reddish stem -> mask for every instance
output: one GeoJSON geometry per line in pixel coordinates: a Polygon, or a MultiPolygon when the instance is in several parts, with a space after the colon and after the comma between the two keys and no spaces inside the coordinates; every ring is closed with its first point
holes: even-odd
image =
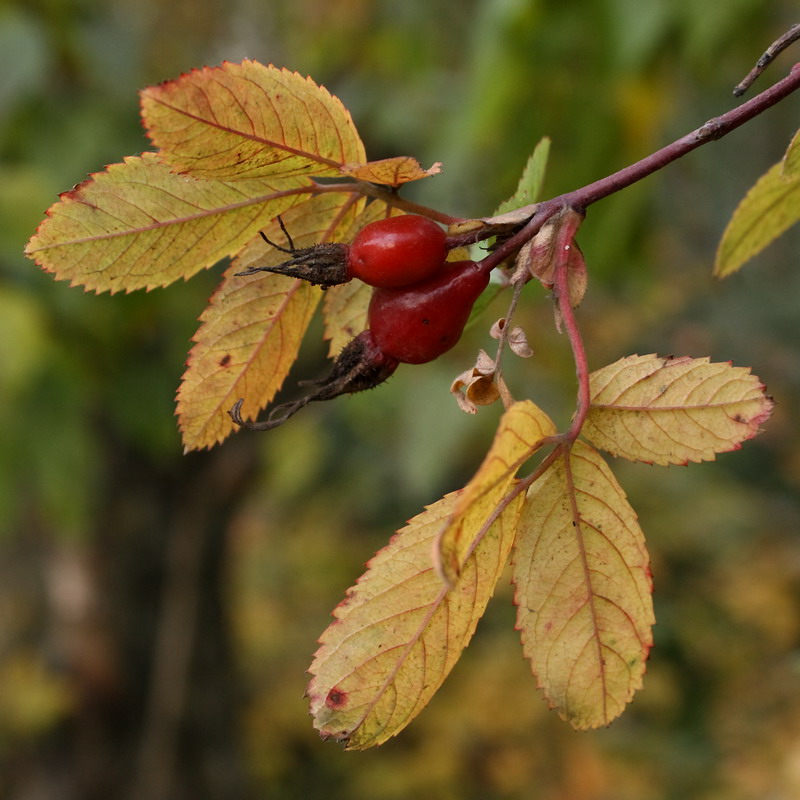
{"type": "MultiPolygon", "coordinates": [[[[495,249],[483,262],[488,270],[494,268],[513,255],[534,236],[549,218],[566,206],[582,212],[590,205],[633,184],[654,173],[700,146],[721,138],[751,119],[773,106],[800,87],[800,65],[795,65],[790,74],[753,98],[720,116],[713,118],[695,130],[635,163],[599,180],[573,191],[528,207],[531,217],[525,226],[495,249]]],[[[403,198],[396,191],[361,181],[317,184],[299,190],[318,193],[347,191],[381,200],[391,206],[428,217],[447,226],[464,220],[403,198]]],[[[496,230],[489,219],[487,226],[474,232],[452,237],[451,246],[471,243],[495,235],[496,230]]],[[[783,38],[790,37],[792,42],[797,38],[794,29],[783,38]]],[[[297,189],[284,194],[296,193],[297,189]]]]}
{"type": "Polygon", "coordinates": [[[796,66],[789,75],[752,99],[718,117],[713,118],[695,130],[638,162],[615,173],[569,194],[569,205],[578,209],[582,209],[648,176],[702,145],[721,138],[777,103],[800,87],[800,70],[796,66]]]}
{"type": "MultiPolygon", "coordinates": [[[[492,267],[497,266],[514,254],[535,235],[547,220],[566,206],[582,212],[590,205],[633,184],[654,173],[704,144],[721,138],[774,105],[800,87],[800,65],[795,65],[790,74],[753,98],[720,116],[713,118],[695,130],[642,159],[606,177],[573,191],[529,207],[532,215],[526,225],[492,252],[483,262],[492,267]]],[[[485,236],[493,235],[490,227],[485,236]]]]}
{"type": "Polygon", "coordinates": [[[583,341],[571,302],[569,265],[570,259],[570,250],[574,245],[575,237],[583,219],[582,215],[574,213],[566,213],[558,230],[555,245],[555,276],[554,291],[562,322],[571,346],[575,363],[578,392],[576,409],[570,428],[563,436],[564,441],[571,444],[579,434],[590,408],[591,403],[588,362],[583,341]]]}
{"type": "MultiPolygon", "coordinates": [[[[643,179],[707,142],[720,138],[777,103],[800,87],[800,65],[796,65],[789,75],[755,97],[719,117],[713,118],[697,129],[624,169],[579,189],[529,207],[531,215],[527,223],[480,262],[482,269],[491,270],[518,252],[521,247],[533,238],[550,218],[562,212],[565,221],[559,226],[555,247],[555,276],[554,291],[564,327],[571,345],[575,362],[578,391],[576,410],[570,427],[566,432],[553,438],[558,444],[551,457],[560,451],[568,452],[571,445],[579,435],[591,406],[589,371],[584,344],[570,300],[569,250],[588,206],[643,179]],[[571,214],[563,213],[568,209],[578,212],[571,214]]],[[[492,227],[489,219],[489,227],[478,237],[491,235],[492,227]]]]}

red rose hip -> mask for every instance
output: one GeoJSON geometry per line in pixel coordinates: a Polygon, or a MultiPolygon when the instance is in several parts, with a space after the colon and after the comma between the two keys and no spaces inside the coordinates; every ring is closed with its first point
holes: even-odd
{"type": "Polygon", "coordinates": [[[413,285],[431,277],[441,269],[447,257],[446,234],[436,223],[427,218],[415,215],[404,215],[376,221],[368,224],[359,232],[350,246],[347,260],[348,274],[374,287],[393,288],[413,285]]]}
{"type": "Polygon", "coordinates": [[[489,283],[489,274],[473,261],[446,262],[434,277],[409,287],[399,288],[378,288],[374,290],[368,312],[369,328],[375,343],[382,353],[403,363],[418,364],[432,361],[454,346],[461,336],[474,303],[489,283]]]}

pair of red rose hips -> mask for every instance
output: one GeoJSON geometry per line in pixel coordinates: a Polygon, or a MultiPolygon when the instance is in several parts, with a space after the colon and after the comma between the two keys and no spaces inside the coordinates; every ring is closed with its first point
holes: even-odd
{"type": "Polygon", "coordinates": [[[446,234],[437,224],[422,216],[406,215],[377,221],[366,225],[349,245],[340,243],[322,244],[296,250],[288,234],[290,249],[279,247],[293,257],[277,266],[251,268],[239,274],[248,275],[260,271],[270,271],[299,278],[327,287],[356,278],[374,287],[368,311],[368,328],[348,344],[337,359],[329,376],[315,385],[315,391],[305,398],[276,408],[265,422],[253,423],[243,420],[240,413],[241,400],[230,413],[236,424],[258,429],[275,427],[309,402],[372,388],[387,379],[400,363],[419,364],[434,360],[454,346],[461,336],[475,301],[489,283],[489,273],[474,261],[447,262],[446,234]]]}

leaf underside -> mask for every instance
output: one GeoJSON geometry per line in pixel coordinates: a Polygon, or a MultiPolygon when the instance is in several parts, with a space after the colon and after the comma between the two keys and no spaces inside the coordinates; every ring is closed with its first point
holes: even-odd
{"type": "Polygon", "coordinates": [[[417,160],[407,156],[384,159],[363,164],[343,167],[342,174],[355,179],[384,185],[396,188],[403,184],[436,175],[441,171],[441,163],[436,163],[427,169],[423,169],[417,160]]]}
{"type": "Polygon", "coordinates": [[[800,171],[800,130],[794,136],[782,160],[782,178],[789,179],[796,177],[800,171]]]}
{"type": "Polygon", "coordinates": [[[654,623],[651,596],[651,582],[643,534],[621,488],[598,452],[579,440],[536,481],[529,491],[519,518],[516,546],[512,557],[517,619],[524,651],[550,706],[578,730],[605,726],[620,714],[640,686],[652,640],[651,627],[654,623]]]}

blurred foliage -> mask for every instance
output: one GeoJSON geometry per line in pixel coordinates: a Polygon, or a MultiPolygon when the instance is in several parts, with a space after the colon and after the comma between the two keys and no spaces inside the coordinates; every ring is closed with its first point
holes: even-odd
{"type": "MultiPolygon", "coordinates": [[[[348,753],[315,737],[302,696],[315,639],[365,561],[408,516],[470,478],[487,445],[499,412],[488,408],[472,419],[458,412],[446,389],[487,339],[480,325],[441,363],[400,370],[386,388],[305,411],[282,430],[229,443],[219,452],[182,457],[172,415],[174,394],[198,316],[215,284],[218,269],[152,295],[92,296],[51,281],[22,257],[22,247],[57,194],[107,164],[148,147],[138,120],[137,89],[203,64],[249,57],[309,73],[347,103],[374,159],[403,153],[446,165],[442,175],[414,187],[415,199],[464,215],[488,213],[512,191],[533,145],[545,134],[553,140],[545,194],[551,196],[604,176],[733,105],[730,91],[771,41],[796,20],[789,0],[669,1],[430,0],[423,4],[367,0],[24,0],[3,0],[0,11],[0,517],[0,797],[133,797],[148,781],[145,740],[172,748],[174,797],[366,798],[541,798],[545,800],[746,800],[800,797],[800,471],[797,235],[789,235],[733,279],[719,285],[710,278],[714,249],[728,217],[749,185],[780,157],[796,126],[796,98],[635,187],[592,208],[580,237],[592,280],[580,317],[595,367],[636,351],[700,355],[752,366],[779,402],[765,435],[716,463],[666,470],[619,463],[618,475],[641,519],[653,560],[658,626],[644,689],[620,721],[598,734],[575,734],[545,709],[519,652],[508,587],[500,590],[467,653],[430,706],[401,738],[371,753],[348,753]],[[157,635],[172,608],[196,611],[178,618],[195,656],[166,694],[169,714],[154,701],[158,665],[179,653],[179,640],[157,635]],[[222,680],[198,682],[209,665],[223,665],[222,680]]],[[[531,286],[519,314],[537,354],[530,362],[509,365],[509,381],[520,396],[530,395],[563,425],[573,409],[573,369],[566,343],[553,331],[548,298],[531,286]]],[[[298,378],[322,368],[323,346],[308,343],[298,378]]],[[[501,298],[488,312],[487,323],[504,312],[501,298]]],[[[787,70],[787,55],[762,80],[787,70]]]]}

